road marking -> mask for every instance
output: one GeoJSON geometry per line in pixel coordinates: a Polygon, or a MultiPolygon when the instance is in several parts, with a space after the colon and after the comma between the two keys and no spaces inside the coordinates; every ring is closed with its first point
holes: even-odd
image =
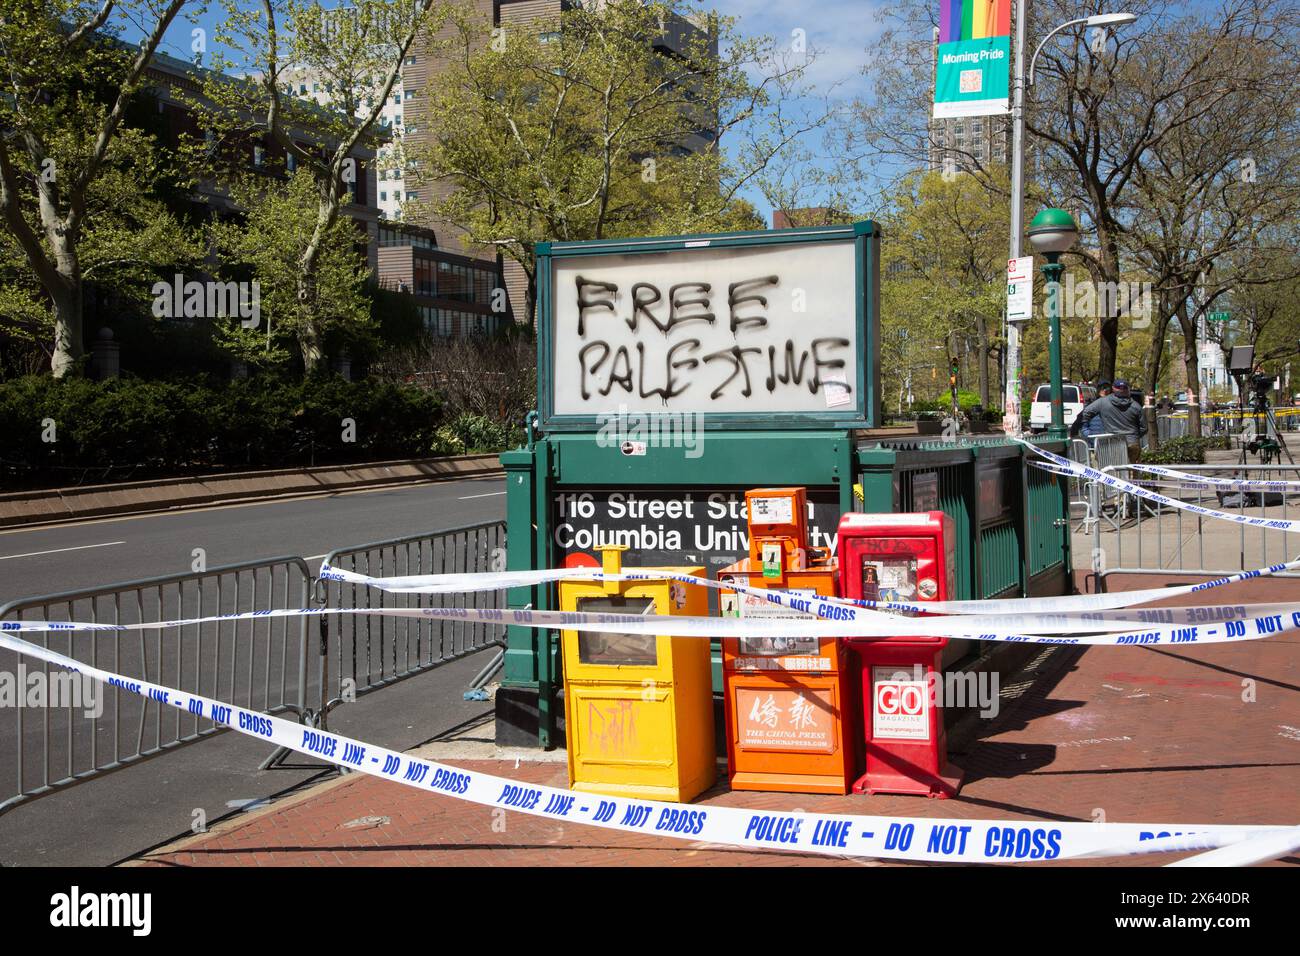
{"type": "Polygon", "coordinates": [[[236,500],[219,504],[194,507],[178,507],[111,517],[92,517],[50,522],[0,529],[0,537],[68,527],[82,527],[90,525],[155,518],[180,517],[213,511],[281,505],[325,498],[341,498],[383,492],[424,489],[432,486],[501,481],[501,476],[488,476],[452,480],[437,478],[420,481],[406,481],[372,487],[338,490],[325,489],[318,491],[250,501],[236,500]]]}
{"type": "Polygon", "coordinates": [[[0,561],[19,558],[44,555],[111,546],[125,544],[125,541],[116,541],[110,542],[41,551],[4,556],[0,556],[0,561]]]}
{"type": "Polygon", "coordinates": [[[507,494],[504,490],[499,492],[476,495],[459,497],[457,500],[469,500],[479,498],[498,496],[507,494]]]}

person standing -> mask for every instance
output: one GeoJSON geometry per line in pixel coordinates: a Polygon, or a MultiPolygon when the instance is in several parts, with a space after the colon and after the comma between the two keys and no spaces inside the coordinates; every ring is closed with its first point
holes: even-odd
{"type": "Polygon", "coordinates": [[[1112,434],[1123,437],[1130,450],[1130,460],[1136,460],[1143,438],[1148,430],[1144,410],[1131,399],[1129,386],[1126,380],[1114,381],[1110,394],[1097,399],[1086,407],[1076,420],[1081,430],[1086,430],[1095,419],[1099,424],[1097,434],[1112,434]]]}
{"type": "MultiPolygon", "coordinates": [[[[1098,420],[1094,418],[1085,425],[1081,411],[1072,424],[1070,430],[1071,438],[1080,435],[1088,441],[1090,446],[1095,445],[1095,436],[1104,431],[1098,420]]],[[[1098,397],[1094,402],[1111,394],[1113,389],[1109,380],[1102,380],[1097,383],[1098,397]]]]}

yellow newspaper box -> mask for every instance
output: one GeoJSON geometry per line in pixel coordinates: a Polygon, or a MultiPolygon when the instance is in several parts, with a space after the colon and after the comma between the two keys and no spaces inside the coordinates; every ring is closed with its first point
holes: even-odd
{"type": "MultiPolygon", "coordinates": [[[[563,641],[569,780],[572,790],[675,802],[687,802],[711,786],[716,774],[709,640],[705,639],[564,630],[563,641]]],[[[629,581],[560,581],[560,606],[563,611],[649,615],[708,615],[707,597],[703,589],[666,579],[629,581]]],[[[623,545],[600,546],[604,572],[620,574],[623,545]]],[[[636,569],[704,577],[703,567],[636,569]]]]}

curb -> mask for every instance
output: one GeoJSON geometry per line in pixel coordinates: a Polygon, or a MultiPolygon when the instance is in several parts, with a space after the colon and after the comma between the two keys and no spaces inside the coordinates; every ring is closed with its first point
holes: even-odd
{"type": "Polygon", "coordinates": [[[250,501],[406,483],[492,476],[504,473],[496,454],[319,466],[307,468],[232,473],[17,492],[0,493],[0,528],[64,522],[85,518],[146,513],[241,501],[250,501]]]}

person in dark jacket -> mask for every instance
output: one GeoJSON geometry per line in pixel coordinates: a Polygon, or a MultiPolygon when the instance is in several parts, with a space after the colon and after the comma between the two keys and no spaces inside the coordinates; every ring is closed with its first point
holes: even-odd
{"type": "Polygon", "coordinates": [[[1108,433],[1124,437],[1128,445],[1139,445],[1147,430],[1146,418],[1141,407],[1131,399],[1128,383],[1123,379],[1113,382],[1112,393],[1091,403],[1081,412],[1076,421],[1085,433],[1098,434],[1108,433]],[[1098,425],[1089,427],[1094,419],[1098,419],[1098,425]]]}
{"type": "MultiPolygon", "coordinates": [[[[1091,443],[1094,436],[1103,432],[1100,420],[1095,418],[1088,423],[1088,427],[1083,427],[1082,414],[1082,409],[1071,427],[1071,437],[1080,434],[1091,443]]],[[[1112,388],[1110,381],[1102,379],[1097,385],[1099,397],[1105,398],[1111,394],[1112,388]]]]}

